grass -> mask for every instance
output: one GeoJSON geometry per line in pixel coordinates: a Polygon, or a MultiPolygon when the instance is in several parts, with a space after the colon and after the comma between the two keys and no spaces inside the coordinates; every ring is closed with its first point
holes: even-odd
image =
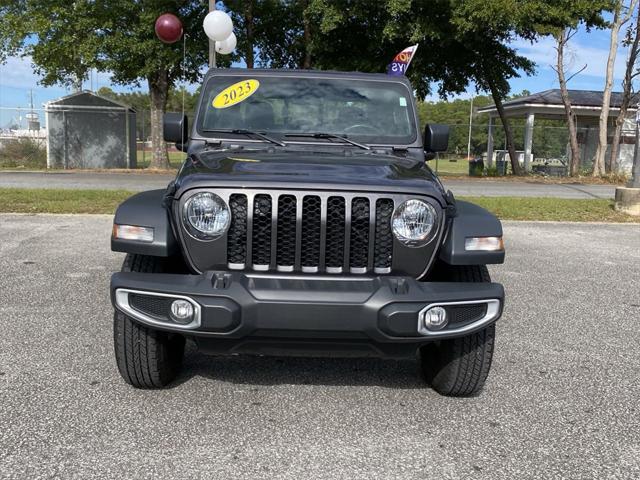
{"type": "Polygon", "coordinates": [[[501,219],[508,220],[553,221],[588,222],[633,223],[640,222],[640,218],[631,216],[614,210],[614,201],[605,199],[569,199],[526,197],[461,197],[461,199],[475,203],[492,212],[501,219]]]}
{"type": "MultiPolygon", "coordinates": [[[[585,200],[525,197],[461,197],[461,199],[473,202],[491,211],[504,220],[559,221],[586,222],[604,222],[623,223],[640,222],[639,218],[613,210],[613,201],[604,199],[589,199],[585,200]]],[[[88,190],[0,188],[0,213],[113,214],[120,203],[136,192],[120,190],[88,190]]]]}
{"type": "MultiPolygon", "coordinates": [[[[181,165],[186,157],[186,153],[178,151],[169,151],[168,154],[170,166],[173,169],[178,169],[181,165]]],[[[137,150],[137,168],[142,169],[147,168],[150,162],[152,156],[152,152],[150,151],[143,152],[142,150],[137,150]]]]}
{"type": "Polygon", "coordinates": [[[469,170],[469,162],[464,158],[460,158],[455,161],[449,159],[439,158],[428,161],[428,165],[440,175],[455,176],[468,176],[469,170]]]}
{"type": "Polygon", "coordinates": [[[0,213],[50,213],[97,214],[112,214],[120,203],[135,192],[120,190],[82,190],[60,189],[33,189],[11,188],[0,188],[0,213]]]}

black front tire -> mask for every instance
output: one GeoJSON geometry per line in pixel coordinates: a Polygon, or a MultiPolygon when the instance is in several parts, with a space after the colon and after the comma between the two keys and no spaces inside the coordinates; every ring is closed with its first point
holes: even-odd
{"type": "MultiPolygon", "coordinates": [[[[479,331],[463,337],[438,341],[420,348],[419,356],[422,372],[426,381],[434,390],[443,395],[452,396],[471,396],[476,395],[482,390],[490,370],[493,355],[495,339],[495,323],[479,331]]],[[[444,274],[445,280],[460,282],[491,282],[487,268],[483,265],[472,265],[470,266],[448,266],[444,274]]]]}
{"type": "MultiPolygon", "coordinates": [[[[114,315],[114,341],[115,353],[118,369],[123,379],[133,387],[146,389],[161,388],[173,381],[180,372],[184,354],[185,340],[182,336],[152,329],[138,323],[120,311],[116,311],[114,315]]],[[[162,259],[150,256],[127,254],[121,271],[131,272],[158,273],[164,271],[164,263],[162,259]]]]}

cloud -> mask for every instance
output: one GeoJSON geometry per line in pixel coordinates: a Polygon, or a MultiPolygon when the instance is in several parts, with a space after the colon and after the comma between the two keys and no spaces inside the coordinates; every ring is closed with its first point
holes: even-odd
{"type": "MultiPolygon", "coordinates": [[[[592,46],[596,42],[591,41],[588,45],[584,40],[595,40],[591,33],[578,40],[569,41],[565,54],[565,71],[570,74],[579,70],[586,65],[586,69],[579,74],[581,75],[604,79],[609,52],[607,35],[606,44],[602,47],[592,46]]],[[[524,40],[517,40],[512,43],[519,53],[535,62],[540,70],[552,70],[551,65],[555,65],[556,59],[555,41],[550,37],[545,37],[533,44],[524,40]]],[[[614,80],[622,81],[624,74],[627,52],[626,48],[619,46],[614,67],[614,80]]],[[[598,41],[605,36],[600,35],[598,41]]]]}
{"type": "Polygon", "coordinates": [[[20,57],[9,57],[5,63],[0,65],[0,85],[3,86],[18,88],[42,88],[38,86],[39,77],[34,72],[32,62],[30,57],[18,58],[20,57]]]}

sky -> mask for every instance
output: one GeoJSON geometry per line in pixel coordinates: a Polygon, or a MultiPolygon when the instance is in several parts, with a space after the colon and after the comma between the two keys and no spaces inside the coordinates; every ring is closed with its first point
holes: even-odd
{"type": "MultiPolygon", "coordinates": [[[[71,92],[63,87],[44,87],[38,84],[39,78],[34,71],[29,58],[10,57],[5,64],[0,65],[0,129],[20,113],[15,107],[27,108],[29,104],[29,94],[32,89],[35,108],[42,108],[45,102],[55,99],[71,92]]],[[[582,28],[572,39],[567,56],[567,69],[569,73],[574,72],[586,65],[586,69],[568,83],[571,89],[602,90],[604,85],[604,79],[609,47],[609,30],[593,30],[589,32],[582,28]]],[[[512,79],[510,83],[512,93],[519,93],[524,90],[535,92],[558,87],[556,73],[550,66],[555,63],[554,41],[550,37],[533,44],[523,40],[516,40],[513,44],[521,54],[533,60],[537,64],[536,75],[512,79]]],[[[627,53],[621,46],[618,51],[614,73],[614,90],[620,90],[627,53]]],[[[108,73],[94,73],[92,81],[87,80],[83,88],[96,90],[103,86],[111,86],[108,73]]],[[[475,89],[471,88],[460,97],[468,98],[474,94],[475,89]]],[[[111,87],[118,91],[128,91],[136,89],[124,87],[111,87]]],[[[417,55],[426,54],[418,50],[417,55]]],[[[42,113],[40,121],[44,121],[42,113]]]]}

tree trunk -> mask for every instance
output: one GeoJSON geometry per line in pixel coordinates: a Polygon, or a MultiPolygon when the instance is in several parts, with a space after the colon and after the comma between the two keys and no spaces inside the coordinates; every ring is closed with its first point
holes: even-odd
{"type": "Polygon", "coordinates": [[[506,142],[512,168],[513,175],[522,175],[525,173],[522,167],[520,166],[516,152],[512,131],[504,110],[501,97],[493,81],[488,78],[487,80],[493,99],[504,129],[506,142]]]}
{"type": "Polygon", "coordinates": [[[631,97],[632,81],[636,74],[635,69],[640,43],[640,6],[639,8],[635,28],[631,31],[632,40],[629,46],[629,53],[627,61],[623,83],[622,101],[616,122],[616,126],[611,145],[609,162],[607,162],[606,168],[608,172],[616,173],[618,166],[619,147],[623,128],[628,109],[631,102],[631,97]]]}
{"type": "Polygon", "coordinates": [[[613,72],[618,46],[618,36],[621,25],[621,20],[620,11],[622,2],[620,0],[617,5],[611,27],[610,47],[607,64],[604,90],[602,104],[599,121],[599,140],[593,164],[592,176],[600,176],[605,174],[605,158],[608,142],[608,119],[610,104],[611,93],[613,86],[613,72]]]}
{"type": "Polygon", "coordinates": [[[557,39],[557,60],[556,69],[558,76],[562,100],[564,107],[569,133],[569,140],[571,152],[571,156],[569,170],[569,175],[573,177],[579,173],[580,163],[580,150],[577,137],[577,122],[575,113],[573,110],[568,91],[564,70],[564,48],[566,41],[566,32],[563,31],[557,39]]]}
{"type": "Polygon", "coordinates": [[[245,23],[246,33],[247,49],[245,57],[245,61],[248,69],[254,68],[254,18],[253,11],[254,1],[252,0],[246,2],[245,15],[245,23]]]}
{"type": "Polygon", "coordinates": [[[305,69],[310,69],[312,65],[311,56],[311,41],[312,37],[310,20],[306,11],[308,4],[309,3],[305,2],[305,10],[303,14],[303,18],[304,32],[303,34],[304,38],[304,47],[305,51],[304,54],[304,58],[302,68],[305,69]]]}
{"type": "Polygon", "coordinates": [[[157,71],[148,78],[148,83],[150,95],[150,109],[152,156],[149,167],[153,169],[167,169],[170,167],[168,157],[167,148],[164,139],[163,118],[166,108],[169,88],[168,73],[166,69],[162,69],[157,71]]]}

